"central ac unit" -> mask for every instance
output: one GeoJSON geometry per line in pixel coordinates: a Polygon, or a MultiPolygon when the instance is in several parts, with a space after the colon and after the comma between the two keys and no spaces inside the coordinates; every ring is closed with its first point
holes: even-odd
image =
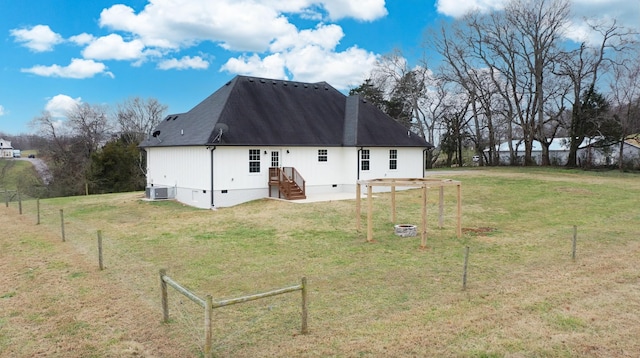
{"type": "Polygon", "coordinates": [[[163,199],[168,199],[169,197],[169,191],[167,187],[147,187],[146,189],[146,193],[145,193],[147,198],[152,200],[163,199]]]}

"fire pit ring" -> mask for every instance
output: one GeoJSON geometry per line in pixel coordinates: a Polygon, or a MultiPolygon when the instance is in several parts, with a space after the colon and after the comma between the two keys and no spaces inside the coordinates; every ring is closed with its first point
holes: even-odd
{"type": "Polygon", "coordinates": [[[399,224],[394,226],[394,229],[395,235],[402,237],[413,237],[417,236],[417,229],[416,225],[406,224],[399,224]]]}

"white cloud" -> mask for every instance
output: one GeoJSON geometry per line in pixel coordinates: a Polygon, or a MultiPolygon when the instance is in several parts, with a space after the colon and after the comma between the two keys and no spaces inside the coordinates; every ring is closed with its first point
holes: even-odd
{"type": "MultiPolygon", "coordinates": [[[[601,36],[592,30],[585,21],[585,19],[592,23],[611,23],[614,19],[619,26],[623,26],[640,31],[640,25],[638,18],[640,11],[640,2],[625,0],[571,0],[571,17],[565,28],[565,38],[575,41],[596,44],[601,40],[601,36]]],[[[444,15],[458,18],[470,11],[490,12],[503,9],[509,0],[437,0],[436,5],[437,11],[444,15]]]]}
{"type": "Polygon", "coordinates": [[[346,89],[354,83],[361,83],[374,66],[377,58],[375,54],[353,46],[342,52],[336,52],[335,49],[344,35],[342,28],[336,25],[329,25],[319,24],[315,29],[302,31],[279,38],[271,44],[270,50],[274,53],[261,58],[257,53],[250,56],[242,56],[228,60],[220,69],[231,73],[273,78],[286,79],[286,73],[291,73],[293,80],[308,82],[326,81],[339,89],[346,89]]]}
{"type": "Polygon", "coordinates": [[[158,63],[158,68],[163,70],[176,69],[180,70],[189,69],[207,69],[210,63],[199,56],[189,57],[191,56],[185,56],[180,59],[175,59],[175,58],[164,60],[158,63]]]}
{"type": "Polygon", "coordinates": [[[78,59],[74,58],[68,66],[61,66],[57,65],[45,66],[40,65],[25,69],[21,69],[22,72],[30,73],[46,77],[56,77],[80,79],[90,78],[98,74],[102,73],[108,76],[113,77],[111,72],[106,71],[107,67],[102,63],[91,60],[78,59]]]}
{"type": "Polygon", "coordinates": [[[307,82],[313,82],[326,81],[338,89],[347,89],[355,83],[361,83],[374,67],[377,57],[373,54],[357,47],[352,47],[342,52],[328,51],[319,46],[310,45],[298,47],[286,52],[269,55],[262,59],[256,54],[249,57],[245,56],[229,59],[220,69],[231,73],[281,79],[288,79],[285,73],[290,72],[293,76],[292,80],[307,82]]]}
{"type": "Polygon", "coordinates": [[[437,0],[435,5],[438,12],[444,15],[456,18],[462,17],[469,12],[473,11],[488,12],[503,9],[508,0],[437,0]]]}
{"type": "Polygon", "coordinates": [[[385,0],[325,0],[321,2],[324,8],[328,11],[330,19],[335,20],[346,18],[354,18],[358,20],[368,21],[372,21],[387,15],[387,11],[385,7],[385,0]]]}
{"type": "Polygon", "coordinates": [[[144,10],[137,14],[130,7],[123,5],[115,5],[102,11],[100,18],[100,25],[118,31],[127,31],[138,37],[148,46],[171,49],[191,46],[201,41],[211,41],[219,44],[226,49],[244,51],[264,51],[274,38],[295,30],[294,26],[283,16],[274,9],[256,2],[218,1],[199,1],[185,0],[171,1],[157,0],[149,3],[144,10]]]}
{"type": "Polygon", "coordinates": [[[315,15],[322,9],[327,12],[329,19],[334,20],[345,18],[352,18],[364,21],[372,21],[387,14],[384,0],[262,0],[246,1],[224,0],[213,1],[205,0],[152,0],[143,10],[137,13],[131,7],[119,4],[103,10],[99,21],[100,25],[117,31],[124,31],[132,34],[147,46],[168,49],[178,49],[192,46],[202,41],[209,41],[220,44],[225,49],[235,51],[264,52],[275,39],[297,33],[298,29],[290,23],[285,14],[296,14],[309,18],[320,18],[315,15]]]}
{"type": "Polygon", "coordinates": [[[143,55],[144,44],[139,40],[135,40],[127,42],[119,35],[115,34],[111,34],[100,38],[99,38],[90,43],[82,52],[84,58],[102,60],[135,60],[140,59],[143,55]]]}
{"type": "Polygon", "coordinates": [[[5,110],[4,106],[0,105],[0,116],[3,116],[5,114],[5,110]]]}
{"type": "Polygon", "coordinates": [[[263,0],[259,2],[274,8],[279,12],[297,14],[304,18],[318,20],[322,18],[321,10],[326,11],[328,19],[333,20],[337,20],[345,18],[351,18],[362,21],[372,21],[387,15],[387,11],[385,7],[385,0],[290,0],[286,1],[278,0],[263,0]]]}
{"type": "Polygon", "coordinates": [[[335,48],[339,44],[340,40],[344,37],[344,33],[339,25],[329,25],[319,24],[316,29],[310,30],[303,30],[299,32],[288,34],[275,40],[270,47],[271,52],[275,52],[282,51],[287,49],[312,45],[318,46],[324,49],[331,50],[335,48]]]}
{"type": "Polygon", "coordinates": [[[314,21],[332,21],[349,18],[359,21],[371,21],[387,15],[385,0],[252,0],[248,1],[226,0],[149,0],[142,10],[137,11],[127,5],[117,4],[101,11],[99,22],[101,27],[113,30],[111,34],[99,38],[85,32],[68,38],[68,42],[85,47],[82,52],[83,59],[75,59],[68,65],[35,66],[21,71],[43,76],[73,78],[89,78],[101,73],[112,76],[105,64],[95,61],[118,60],[130,60],[133,66],[138,66],[150,59],[158,59],[157,68],[162,70],[175,69],[206,69],[210,65],[205,56],[176,56],[181,50],[196,46],[202,42],[211,42],[230,52],[237,52],[223,65],[221,70],[267,77],[284,78],[289,74],[303,80],[313,78],[327,80],[333,66],[340,77],[351,83],[354,76],[359,77],[370,69],[376,55],[356,47],[352,47],[342,52],[335,51],[344,35],[343,29],[335,24],[319,23],[315,28],[299,29],[289,21],[289,15],[314,21]],[[238,51],[246,54],[237,56],[238,51]]]}
{"type": "Polygon", "coordinates": [[[566,25],[564,29],[564,36],[569,39],[575,42],[593,42],[589,39],[594,35],[589,26],[584,22],[579,22],[577,23],[573,21],[569,21],[566,25]]]}
{"type": "Polygon", "coordinates": [[[75,99],[67,95],[59,94],[47,100],[45,107],[45,110],[49,112],[53,118],[59,118],[66,117],[68,112],[73,109],[79,105],[83,103],[80,97],[76,98],[75,99]]]}
{"type": "Polygon", "coordinates": [[[10,30],[11,35],[14,37],[16,42],[21,43],[26,47],[35,52],[44,52],[53,50],[54,46],[63,42],[62,36],[52,31],[48,25],[37,25],[33,27],[22,29],[14,29],[10,30]]]}
{"type": "Polygon", "coordinates": [[[296,49],[286,54],[285,59],[286,65],[288,69],[293,75],[293,79],[306,82],[311,82],[326,81],[338,89],[346,89],[356,83],[362,83],[374,66],[377,58],[373,53],[364,50],[357,47],[352,47],[342,52],[327,51],[317,46],[308,46],[296,49]]]}
{"type": "Polygon", "coordinates": [[[278,79],[288,79],[285,72],[285,62],[283,58],[280,54],[272,54],[262,59],[256,54],[249,56],[241,56],[237,58],[231,58],[222,66],[221,71],[226,71],[231,73],[278,79]]]}
{"type": "Polygon", "coordinates": [[[71,42],[81,46],[90,44],[91,42],[95,41],[95,37],[93,35],[85,33],[83,33],[78,35],[72,36],[69,39],[71,42]]]}
{"type": "Polygon", "coordinates": [[[640,32],[640,22],[638,22],[640,14],[640,2],[636,1],[618,0],[573,0],[573,17],[567,27],[567,38],[579,42],[583,41],[593,45],[598,45],[602,40],[602,35],[590,28],[589,24],[600,24],[606,26],[610,26],[615,21],[617,26],[623,26],[636,32],[640,32]]]}

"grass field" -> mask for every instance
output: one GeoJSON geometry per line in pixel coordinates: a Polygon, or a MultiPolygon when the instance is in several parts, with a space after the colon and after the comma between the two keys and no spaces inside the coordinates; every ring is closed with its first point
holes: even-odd
{"type": "Polygon", "coordinates": [[[37,173],[32,164],[27,161],[11,159],[0,159],[0,189],[15,190],[20,184],[33,183],[39,181],[37,173]]]}
{"type": "MultiPolygon", "coordinates": [[[[374,200],[374,243],[366,243],[366,229],[357,232],[354,200],[300,204],[282,201],[262,200],[214,211],[194,209],[174,202],[143,202],[141,192],[41,200],[41,224],[36,226],[36,200],[23,202],[23,216],[17,214],[16,203],[1,208],[0,225],[5,232],[0,241],[0,356],[144,356],[202,356],[203,311],[175,291],[169,291],[171,323],[162,324],[158,270],[166,267],[168,275],[201,297],[211,293],[215,301],[297,284],[304,275],[309,281],[309,335],[300,335],[300,294],[294,293],[214,310],[213,322],[215,357],[297,356],[318,357],[451,356],[456,357],[637,357],[640,346],[640,282],[638,229],[640,220],[640,177],[615,172],[601,173],[553,169],[506,169],[453,171],[446,177],[462,181],[464,237],[455,236],[455,190],[445,190],[445,228],[437,229],[437,193],[430,194],[427,249],[420,249],[420,238],[395,237],[390,219],[390,194],[378,194],[374,200]],[[98,271],[96,233],[102,231],[106,270],[98,271]],[[470,248],[467,289],[462,289],[464,248],[470,248]],[[570,259],[574,224],[577,228],[577,260],[570,259]],[[65,243],[61,241],[60,208],[64,216],[65,243]]],[[[421,190],[398,191],[398,223],[420,224],[421,190]]]]}

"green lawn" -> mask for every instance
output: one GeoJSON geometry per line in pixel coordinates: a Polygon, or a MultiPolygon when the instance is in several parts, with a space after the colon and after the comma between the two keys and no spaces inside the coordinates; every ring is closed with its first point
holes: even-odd
{"type": "Polygon", "coordinates": [[[6,189],[14,192],[17,188],[25,185],[42,183],[31,163],[27,161],[11,159],[0,159],[0,190],[6,189]]]}
{"type": "MultiPolygon", "coordinates": [[[[216,300],[255,293],[299,283],[302,276],[308,277],[310,292],[309,335],[300,336],[300,294],[289,294],[214,311],[214,352],[216,356],[334,356],[338,357],[431,356],[495,357],[510,356],[632,356],[640,351],[640,271],[636,268],[640,250],[638,238],[640,177],[616,172],[596,173],[558,169],[479,169],[462,173],[452,171],[448,178],[462,181],[464,237],[455,237],[455,188],[445,189],[445,228],[437,228],[437,191],[430,192],[427,249],[420,249],[420,238],[401,238],[394,236],[389,194],[378,194],[374,201],[374,243],[366,243],[366,227],[357,232],[354,200],[300,204],[280,201],[262,200],[214,211],[194,209],[175,202],[146,202],[139,193],[115,194],[41,200],[42,224],[54,232],[60,232],[60,209],[64,209],[65,229],[68,244],[89,260],[95,260],[97,230],[103,231],[106,272],[111,279],[130,285],[132,301],[157,306],[160,320],[158,269],[167,268],[168,275],[202,297],[210,293],[216,300]],[[462,291],[463,248],[470,247],[467,291],[462,291]],[[570,259],[574,224],[578,231],[576,262],[570,259]]],[[[202,313],[197,306],[170,290],[171,329],[193,337],[192,351],[184,354],[198,354],[202,343],[202,313]]],[[[398,191],[398,223],[420,224],[421,190],[398,191]]],[[[26,203],[27,215],[35,216],[33,203],[26,203]]]]}

